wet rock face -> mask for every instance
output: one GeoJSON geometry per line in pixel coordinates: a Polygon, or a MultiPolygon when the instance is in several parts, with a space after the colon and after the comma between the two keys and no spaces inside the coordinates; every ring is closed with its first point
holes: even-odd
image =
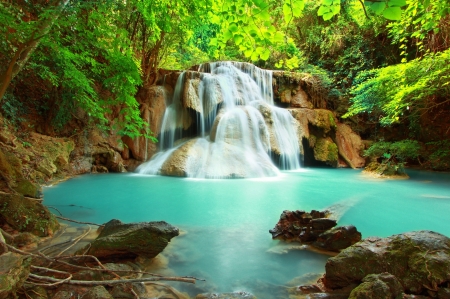
{"type": "Polygon", "coordinates": [[[159,254],[167,245],[171,239],[179,234],[179,229],[163,221],[155,222],[148,222],[132,223],[126,224],[114,219],[106,223],[99,236],[92,243],[87,253],[95,256],[103,260],[132,259],[141,256],[148,258],[152,258],[159,254]]]}
{"type": "MultiPolygon", "coordinates": [[[[403,291],[408,294],[427,295],[435,298],[440,294],[444,294],[450,280],[450,238],[431,231],[417,231],[396,235],[386,238],[368,238],[342,251],[336,256],[329,259],[326,265],[326,273],[323,279],[323,283],[327,288],[334,289],[342,288],[354,283],[360,283],[368,274],[379,274],[387,272],[395,276],[403,287],[403,291]]],[[[365,281],[374,284],[381,284],[370,280],[365,281]]],[[[363,297],[367,299],[376,297],[363,297]]],[[[363,285],[360,289],[367,288],[363,285]]]]}
{"type": "Polygon", "coordinates": [[[365,164],[365,158],[361,157],[361,153],[364,148],[364,145],[359,135],[356,134],[348,125],[344,124],[338,123],[336,133],[336,142],[338,149],[340,155],[350,167],[355,168],[362,168],[365,164]]]}
{"type": "Polygon", "coordinates": [[[315,247],[325,250],[332,251],[339,251],[361,240],[361,235],[354,226],[335,227],[337,224],[336,220],[330,219],[328,211],[319,211],[313,210],[309,213],[304,211],[296,210],[298,211],[283,211],[279,221],[273,229],[269,231],[274,239],[281,239],[287,241],[297,241],[303,243],[310,244],[315,247]]]}

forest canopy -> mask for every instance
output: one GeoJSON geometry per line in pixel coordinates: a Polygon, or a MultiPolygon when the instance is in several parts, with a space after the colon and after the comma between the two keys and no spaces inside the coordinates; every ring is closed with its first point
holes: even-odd
{"type": "Polygon", "coordinates": [[[367,112],[387,126],[403,121],[415,113],[445,106],[449,96],[449,1],[409,0],[366,1],[358,0],[216,0],[126,0],[75,1],[68,0],[25,1],[26,0],[0,2],[0,34],[4,37],[0,44],[0,105],[5,116],[16,122],[29,106],[50,119],[56,131],[74,117],[72,111],[80,107],[87,113],[91,122],[106,129],[113,127],[120,135],[153,137],[140,114],[136,95],[139,91],[155,84],[159,77],[159,69],[184,69],[200,63],[217,60],[235,60],[252,62],[261,67],[311,73],[320,81],[327,85],[330,92],[328,107],[337,111],[338,116],[350,117],[367,112]],[[24,84],[34,91],[26,94],[20,89],[24,84]]]}

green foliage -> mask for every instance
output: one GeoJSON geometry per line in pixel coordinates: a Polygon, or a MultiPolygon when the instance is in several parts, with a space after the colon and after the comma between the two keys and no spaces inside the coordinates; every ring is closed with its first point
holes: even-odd
{"type": "Polygon", "coordinates": [[[17,99],[13,94],[9,93],[5,94],[3,102],[1,103],[1,107],[3,114],[12,124],[17,126],[18,125],[24,120],[23,115],[26,114],[27,109],[24,107],[23,103],[18,100],[17,99]]]}
{"type": "Polygon", "coordinates": [[[447,140],[443,140],[432,142],[426,144],[427,148],[426,151],[428,155],[428,159],[427,163],[429,167],[435,170],[448,170],[450,167],[450,139],[445,139],[447,140]]]}
{"type": "Polygon", "coordinates": [[[396,142],[386,142],[382,141],[374,143],[364,152],[364,156],[368,157],[377,158],[383,158],[383,163],[387,163],[389,161],[404,163],[409,159],[417,159],[419,155],[421,148],[420,144],[415,140],[404,140],[396,142]]]}
{"type": "Polygon", "coordinates": [[[393,42],[399,44],[404,63],[410,58],[414,58],[418,56],[422,56],[427,53],[442,51],[449,48],[448,41],[450,34],[448,27],[448,17],[450,13],[450,1],[446,0],[438,1],[423,0],[421,1],[413,0],[405,0],[406,7],[402,14],[402,18],[395,22],[388,24],[389,32],[393,42]]]}
{"type": "Polygon", "coordinates": [[[357,84],[352,91],[353,96],[352,105],[349,110],[343,117],[348,117],[360,113],[374,113],[380,115],[380,123],[384,125],[389,125],[401,121],[406,115],[413,114],[418,114],[442,104],[442,102],[435,102],[440,98],[448,98],[450,94],[450,49],[443,52],[428,56],[422,59],[416,59],[410,62],[364,72],[358,76],[357,84]]]}

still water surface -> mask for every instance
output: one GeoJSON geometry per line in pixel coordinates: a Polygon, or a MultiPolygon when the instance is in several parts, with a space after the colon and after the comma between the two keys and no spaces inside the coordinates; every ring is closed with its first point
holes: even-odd
{"type": "Polygon", "coordinates": [[[323,273],[327,256],[304,250],[286,250],[285,244],[272,239],[268,231],[276,224],[283,210],[320,210],[330,208],[338,218],[338,225],[354,224],[364,237],[385,236],[415,230],[432,230],[450,237],[450,174],[409,171],[410,180],[379,180],[362,175],[359,170],[310,168],[294,172],[283,172],[280,177],[261,179],[204,180],[132,174],[101,174],[80,176],[44,190],[44,204],[58,208],[65,217],[87,222],[103,223],[115,218],[125,222],[153,221],[164,220],[179,227],[185,234],[174,238],[164,252],[169,262],[169,269],[161,269],[161,273],[182,276],[193,276],[206,279],[206,282],[199,282],[194,286],[176,285],[193,295],[203,292],[227,292],[242,290],[253,292],[259,299],[274,298],[276,293],[296,277],[305,276],[309,273],[323,273]]]}

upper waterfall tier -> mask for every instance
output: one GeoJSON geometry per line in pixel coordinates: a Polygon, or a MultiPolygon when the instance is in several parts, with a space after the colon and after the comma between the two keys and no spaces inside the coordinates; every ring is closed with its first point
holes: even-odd
{"type": "Polygon", "coordinates": [[[141,165],[137,170],[141,173],[183,176],[199,178],[264,177],[277,175],[279,171],[274,162],[282,169],[299,169],[300,148],[296,122],[288,111],[273,105],[272,72],[247,63],[231,62],[216,62],[200,66],[198,72],[184,72],[179,76],[171,103],[166,108],[161,129],[160,142],[160,151],[149,161],[141,165]]]}

